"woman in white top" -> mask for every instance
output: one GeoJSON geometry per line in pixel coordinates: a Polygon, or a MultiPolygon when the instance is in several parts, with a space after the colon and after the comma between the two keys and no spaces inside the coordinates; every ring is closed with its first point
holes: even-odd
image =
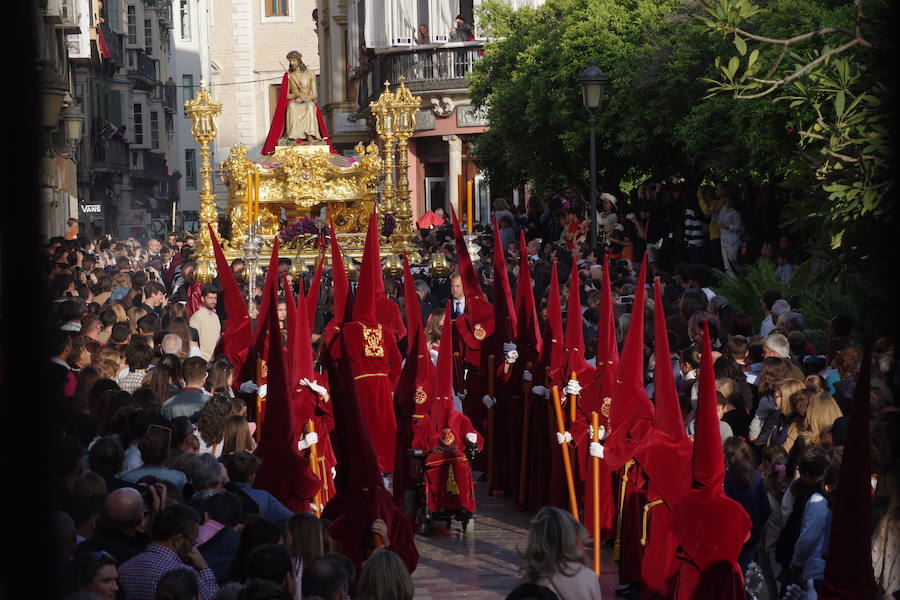
{"type": "Polygon", "coordinates": [[[549,588],[562,600],[599,600],[601,596],[598,576],[585,564],[587,559],[583,548],[584,542],[588,537],[588,531],[567,512],[558,508],[548,506],[541,509],[530,522],[527,545],[525,551],[520,553],[525,561],[523,583],[531,583],[549,588]]]}
{"type": "Polygon", "coordinates": [[[206,403],[200,412],[195,433],[200,441],[200,453],[211,453],[217,458],[221,457],[226,421],[233,412],[233,406],[231,400],[222,394],[214,394],[206,403]]]}

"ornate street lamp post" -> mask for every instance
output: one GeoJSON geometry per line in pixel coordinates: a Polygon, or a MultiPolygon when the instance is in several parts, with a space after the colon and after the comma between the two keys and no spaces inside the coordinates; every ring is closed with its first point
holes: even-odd
{"type": "MultiPolygon", "coordinates": [[[[211,224],[218,238],[218,217],[211,177],[212,172],[210,143],[215,140],[217,132],[215,119],[221,112],[223,104],[214,102],[207,88],[206,80],[202,80],[200,89],[194,99],[185,102],[185,111],[192,120],[192,133],[195,139],[200,145],[200,171],[201,177],[200,204],[200,223],[197,254],[198,256],[196,273],[199,280],[204,283],[209,283],[215,277],[212,243],[206,224],[211,224]]],[[[248,275],[252,277],[252,273],[248,271],[248,275]]],[[[248,263],[247,268],[252,268],[248,263]]]]}
{"type": "Polygon", "coordinates": [[[598,62],[594,58],[579,78],[583,96],[583,104],[588,113],[588,122],[590,129],[590,158],[591,166],[590,171],[591,175],[590,192],[591,203],[590,226],[590,247],[595,250],[598,241],[597,214],[597,188],[596,141],[595,137],[596,123],[596,114],[601,109],[603,89],[609,83],[609,77],[598,67],[598,62]]]}

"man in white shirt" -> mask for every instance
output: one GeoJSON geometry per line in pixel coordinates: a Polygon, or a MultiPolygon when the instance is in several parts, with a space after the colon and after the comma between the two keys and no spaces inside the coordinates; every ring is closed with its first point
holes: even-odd
{"type": "Polygon", "coordinates": [[[217,343],[221,333],[221,323],[215,310],[217,303],[218,289],[211,285],[207,285],[202,289],[201,296],[202,306],[191,316],[190,326],[198,330],[200,350],[203,358],[209,361],[213,355],[217,343]]]}

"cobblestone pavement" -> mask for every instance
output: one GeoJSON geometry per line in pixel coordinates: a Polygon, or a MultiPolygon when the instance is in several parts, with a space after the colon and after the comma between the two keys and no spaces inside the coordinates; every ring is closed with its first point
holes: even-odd
{"type": "MultiPolygon", "coordinates": [[[[415,536],[420,558],[413,579],[416,600],[438,600],[461,598],[482,600],[503,598],[519,583],[518,567],[522,564],[516,551],[526,545],[528,523],[531,513],[516,510],[512,497],[494,498],[488,496],[485,483],[476,483],[477,514],[474,533],[463,534],[459,522],[453,522],[450,531],[442,523],[434,524],[422,535],[415,536]]],[[[602,560],[601,590],[606,600],[616,599],[613,589],[617,583],[617,571],[609,549],[604,549],[602,560]]]]}

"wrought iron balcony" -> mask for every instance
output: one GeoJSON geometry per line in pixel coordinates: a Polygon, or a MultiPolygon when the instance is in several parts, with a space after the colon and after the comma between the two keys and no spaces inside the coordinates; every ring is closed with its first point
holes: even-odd
{"type": "Polygon", "coordinates": [[[119,67],[124,66],[125,55],[124,40],[124,36],[111,30],[107,22],[103,22],[100,26],[100,31],[107,47],[110,52],[110,56],[105,58],[119,67]]]}
{"type": "Polygon", "coordinates": [[[97,171],[113,171],[120,172],[129,170],[129,160],[128,145],[124,140],[110,139],[105,139],[98,134],[93,137],[92,144],[92,170],[97,171]]]}
{"type": "Polygon", "coordinates": [[[405,77],[407,86],[413,92],[423,92],[467,88],[466,77],[472,73],[474,65],[483,58],[483,41],[440,43],[397,48],[378,49],[375,69],[368,75],[375,78],[370,89],[375,88],[373,96],[381,94],[385,78],[396,85],[401,75],[405,77]]]}
{"type": "Polygon", "coordinates": [[[156,154],[146,149],[137,151],[137,161],[132,167],[132,177],[157,181],[162,181],[165,176],[166,166],[166,161],[163,155],[156,154]]]}
{"type": "Polygon", "coordinates": [[[156,60],[150,57],[138,50],[129,50],[127,75],[134,80],[135,84],[145,89],[149,89],[158,84],[156,70],[156,60]]]}

